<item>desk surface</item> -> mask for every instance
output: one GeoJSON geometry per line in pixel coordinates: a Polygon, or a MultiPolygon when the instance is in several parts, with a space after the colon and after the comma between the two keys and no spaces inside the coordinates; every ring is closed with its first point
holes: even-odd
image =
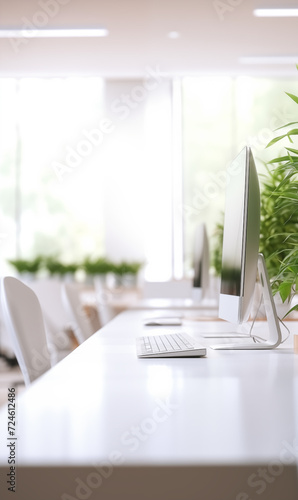
{"type": "MultiPolygon", "coordinates": [[[[215,351],[208,348],[208,357],[199,359],[137,359],[134,339],[145,331],[155,333],[161,328],[143,326],[142,321],[149,311],[128,311],[121,314],[28,388],[19,396],[16,409],[17,417],[17,492],[13,498],[25,500],[89,498],[143,500],[226,500],[251,500],[255,498],[293,500],[298,498],[297,468],[298,460],[298,355],[293,353],[291,336],[287,345],[272,351],[215,351]]],[[[185,327],[170,327],[175,330],[185,329],[195,337],[200,337],[201,333],[229,329],[225,322],[203,322],[185,321],[185,327]]],[[[3,445],[7,439],[7,407],[2,407],[0,414],[0,470],[7,475],[9,448],[3,445]]],[[[1,481],[0,492],[3,499],[1,488],[7,491],[7,487],[1,481]]],[[[290,326],[298,331],[298,325],[293,322],[290,326]]],[[[200,339],[202,343],[210,344],[211,340],[200,339]]],[[[260,321],[256,328],[262,329],[263,325],[260,321]]]]}

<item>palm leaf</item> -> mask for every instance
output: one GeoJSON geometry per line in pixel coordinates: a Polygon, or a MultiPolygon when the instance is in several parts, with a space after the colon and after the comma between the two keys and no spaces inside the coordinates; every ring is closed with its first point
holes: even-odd
{"type": "Polygon", "coordinates": [[[285,91],[286,95],[287,95],[295,102],[298,104],[298,97],[293,94],[286,92],[285,91]]]}
{"type": "Polygon", "coordinates": [[[285,128],[289,126],[291,126],[297,124],[298,122],[294,121],[296,122],[291,122],[281,126],[275,129],[275,131],[285,128]]]}

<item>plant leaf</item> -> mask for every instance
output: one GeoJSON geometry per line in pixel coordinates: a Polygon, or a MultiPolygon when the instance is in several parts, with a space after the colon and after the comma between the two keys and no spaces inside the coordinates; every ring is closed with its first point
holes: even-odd
{"type": "Polygon", "coordinates": [[[286,92],[285,91],[286,95],[287,95],[295,102],[298,104],[298,97],[293,94],[286,92]]]}
{"type": "Polygon", "coordinates": [[[287,316],[292,312],[296,310],[298,310],[298,304],[294,306],[288,311],[287,312],[283,317],[282,319],[283,319],[287,316]]]}
{"type": "MultiPolygon", "coordinates": [[[[291,142],[293,142],[291,138],[292,135],[298,135],[298,129],[293,129],[287,132],[287,133],[280,136],[278,136],[274,138],[267,144],[266,148],[267,148],[279,141],[285,137],[288,137],[291,142]]],[[[296,123],[298,122],[294,122],[292,123],[296,123]]],[[[290,125],[292,124],[287,124],[290,125]]]]}
{"type": "Polygon", "coordinates": [[[284,303],[289,296],[290,298],[292,288],[292,284],[291,282],[283,281],[279,286],[278,290],[280,294],[282,300],[284,303]]]}
{"type": "Polygon", "coordinates": [[[287,147],[285,148],[288,152],[289,151],[293,153],[298,154],[298,150],[291,148],[287,147]]]}
{"type": "Polygon", "coordinates": [[[278,195],[280,196],[278,197],[289,200],[293,200],[297,201],[298,199],[298,193],[293,193],[289,191],[285,191],[278,195]]]}
{"type": "MultiPolygon", "coordinates": [[[[285,161],[288,161],[288,156],[285,156],[281,157],[275,158],[267,162],[269,163],[267,164],[278,163],[285,161]]],[[[266,146],[267,147],[268,147],[270,143],[266,146]]],[[[288,147],[287,149],[289,149],[288,147]]]]}
{"type": "Polygon", "coordinates": [[[287,135],[291,141],[291,137],[290,136],[294,135],[298,135],[298,129],[293,129],[289,131],[288,130],[287,135]]]}
{"type": "Polygon", "coordinates": [[[275,131],[291,126],[298,123],[298,122],[294,121],[296,122],[290,122],[275,129],[274,131],[275,131]]]}
{"type": "Polygon", "coordinates": [[[266,146],[265,148],[267,148],[274,144],[282,139],[288,135],[286,134],[284,134],[284,135],[273,138],[266,146]]]}

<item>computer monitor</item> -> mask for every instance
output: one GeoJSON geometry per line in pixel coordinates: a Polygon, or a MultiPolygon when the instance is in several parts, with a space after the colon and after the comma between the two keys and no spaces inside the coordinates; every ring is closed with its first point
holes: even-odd
{"type": "Polygon", "coordinates": [[[193,278],[193,300],[196,302],[200,302],[206,295],[209,285],[209,245],[207,233],[205,224],[203,223],[196,226],[194,237],[193,260],[194,275],[193,278]]]}
{"type": "Polygon", "coordinates": [[[215,348],[252,349],[274,348],[281,343],[281,333],[263,256],[259,252],[260,214],[260,191],[257,171],[250,147],[244,147],[227,169],[226,184],[226,196],[223,241],[221,283],[219,302],[219,317],[235,324],[240,324],[248,320],[251,310],[257,275],[258,271],[269,328],[269,339],[258,343],[254,337],[250,337],[251,343],[243,344],[234,344],[219,346],[211,346],[215,348]]]}
{"type": "Polygon", "coordinates": [[[223,237],[221,283],[219,303],[219,317],[233,323],[242,323],[248,319],[251,303],[253,298],[257,274],[257,268],[259,245],[260,223],[260,193],[258,177],[251,149],[245,146],[232,163],[227,171],[224,229],[223,237]]]}

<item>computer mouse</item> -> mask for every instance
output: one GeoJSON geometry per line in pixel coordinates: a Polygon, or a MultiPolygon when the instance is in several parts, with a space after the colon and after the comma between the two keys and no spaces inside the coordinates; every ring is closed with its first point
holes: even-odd
{"type": "Polygon", "coordinates": [[[164,317],[165,318],[153,318],[145,320],[145,326],[180,326],[182,325],[182,321],[181,318],[176,317],[172,317],[168,318],[164,317]]]}

